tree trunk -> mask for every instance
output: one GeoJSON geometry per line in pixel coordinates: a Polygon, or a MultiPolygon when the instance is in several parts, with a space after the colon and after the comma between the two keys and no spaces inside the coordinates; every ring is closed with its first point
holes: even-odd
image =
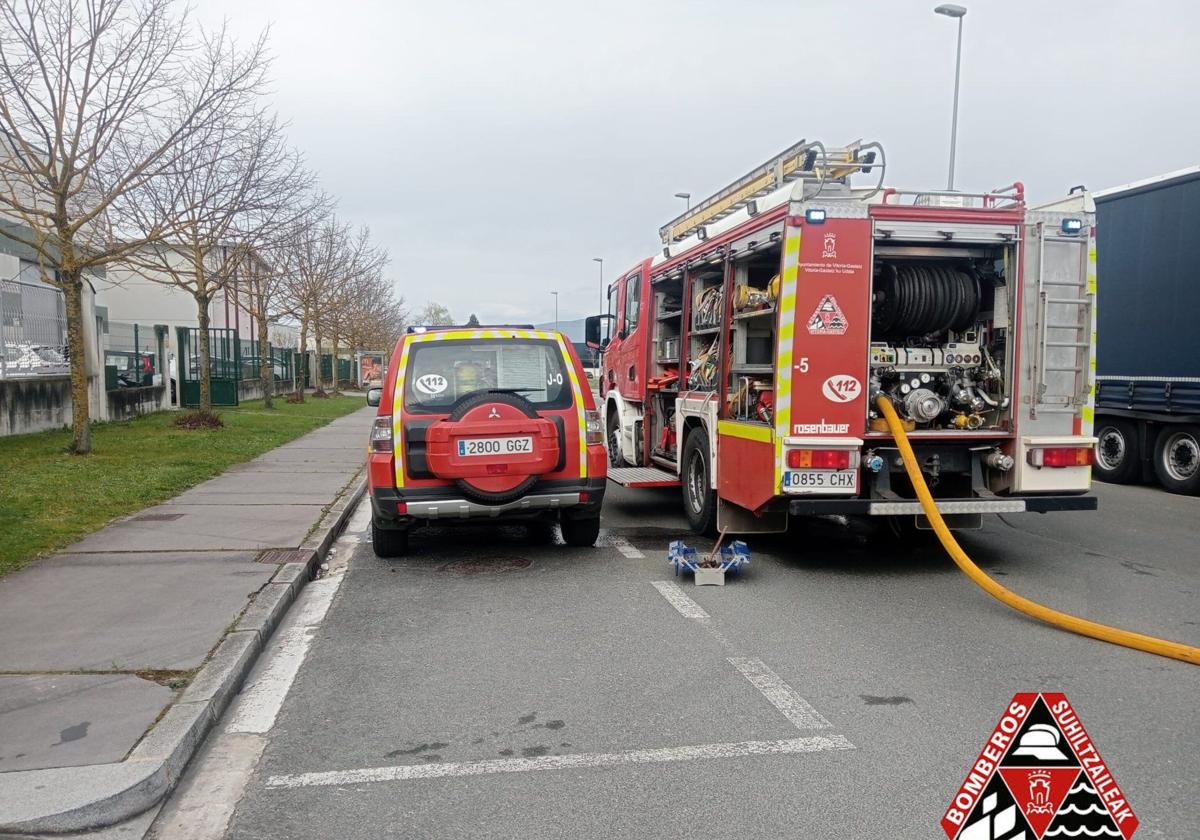
{"type": "Polygon", "coordinates": [[[92,450],[90,421],[86,350],[84,338],[82,295],[83,282],[80,269],[62,272],[70,369],[70,382],[72,402],[72,417],[73,437],[70,451],[75,454],[90,454],[92,450]]]}
{"type": "Polygon", "coordinates": [[[332,339],[332,394],[339,395],[339,380],[338,376],[339,372],[338,341],[336,327],[332,339]]]}
{"type": "Polygon", "coordinates": [[[259,335],[260,375],[262,380],[264,405],[265,409],[271,409],[273,405],[274,377],[273,362],[271,355],[267,320],[265,316],[257,316],[259,335]]]}
{"type": "Polygon", "coordinates": [[[199,330],[198,335],[198,355],[200,384],[199,409],[200,413],[212,413],[210,340],[209,329],[210,319],[207,299],[197,296],[199,330]]]}
{"type": "Polygon", "coordinates": [[[314,382],[316,390],[323,390],[322,371],[322,335],[320,327],[318,323],[314,328],[316,363],[314,382]]]}
{"type": "Polygon", "coordinates": [[[308,320],[305,316],[301,318],[300,341],[300,352],[297,358],[297,368],[296,373],[297,377],[296,392],[300,399],[300,403],[304,401],[304,374],[306,369],[311,369],[307,347],[308,333],[308,320]]]}

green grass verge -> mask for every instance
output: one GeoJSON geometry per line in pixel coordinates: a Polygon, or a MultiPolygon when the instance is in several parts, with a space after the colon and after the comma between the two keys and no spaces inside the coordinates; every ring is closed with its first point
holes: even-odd
{"type": "Polygon", "coordinates": [[[277,397],[274,410],[266,411],[261,401],[245,402],[239,408],[217,410],[224,424],[223,429],[190,431],[173,428],[176,412],[162,412],[123,422],[100,424],[93,427],[93,454],[78,457],[65,453],[71,437],[68,429],[0,438],[0,577],[19,568],[40,555],[68,545],[113,520],[165,500],[236,465],[309,432],[365,405],[362,396],[343,396],[290,405],[277,397]]]}

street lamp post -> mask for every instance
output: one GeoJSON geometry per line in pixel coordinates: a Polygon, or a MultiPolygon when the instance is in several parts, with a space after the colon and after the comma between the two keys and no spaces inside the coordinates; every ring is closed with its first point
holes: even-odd
{"type": "Polygon", "coordinates": [[[956,19],[958,24],[956,58],[950,150],[948,180],[947,190],[954,190],[954,177],[957,123],[960,77],[963,18],[968,11],[965,7],[953,4],[941,4],[934,9],[935,13],[956,19]]]}
{"type": "Polygon", "coordinates": [[[595,257],[593,261],[599,263],[600,281],[600,307],[599,314],[605,314],[605,303],[606,297],[604,285],[603,264],[603,258],[595,257]]]}
{"type": "Polygon", "coordinates": [[[679,198],[685,201],[686,205],[686,210],[690,211],[690,193],[684,192],[678,192],[674,194],[674,197],[679,198]]]}
{"type": "Polygon", "coordinates": [[[559,322],[558,301],[559,291],[551,291],[551,293],[554,297],[554,310],[555,314],[554,318],[555,322],[555,331],[559,331],[559,322]]]}

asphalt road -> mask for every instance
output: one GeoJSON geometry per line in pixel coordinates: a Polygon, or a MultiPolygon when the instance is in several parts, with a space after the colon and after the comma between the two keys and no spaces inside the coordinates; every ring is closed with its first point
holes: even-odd
{"type": "MultiPolygon", "coordinates": [[[[281,634],[291,641],[260,662],[248,693],[233,708],[154,827],[157,837],[304,838],[621,838],[942,837],[939,819],[1015,691],[1065,691],[1141,821],[1138,837],[1196,837],[1200,821],[1200,668],[1066,634],[1017,615],[974,588],[936,548],[896,549],[830,520],[799,521],[786,536],[753,539],[750,572],[724,587],[667,586],[666,542],[686,534],[676,492],[611,489],[601,546],[587,550],[529,543],[522,528],[431,530],[413,539],[411,557],[391,562],[373,557],[361,514],[341,542],[330,578],[310,585],[281,634]]],[[[1005,585],[1049,605],[1141,631],[1200,645],[1200,501],[1151,488],[1098,485],[1101,512],[1007,516],[961,538],[969,553],[1005,585]]]]}

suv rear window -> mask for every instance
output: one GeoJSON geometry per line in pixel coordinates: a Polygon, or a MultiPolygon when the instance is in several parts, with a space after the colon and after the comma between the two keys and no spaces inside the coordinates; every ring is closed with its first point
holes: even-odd
{"type": "Polygon", "coordinates": [[[571,385],[558,343],[551,340],[521,339],[476,339],[478,340],[424,341],[413,343],[405,378],[405,409],[417,413],[447,413],[456,401],[467,395],[486,390],[511,391],[527,399],[539,410],[568,408],[574,403],[571,385]]]}

